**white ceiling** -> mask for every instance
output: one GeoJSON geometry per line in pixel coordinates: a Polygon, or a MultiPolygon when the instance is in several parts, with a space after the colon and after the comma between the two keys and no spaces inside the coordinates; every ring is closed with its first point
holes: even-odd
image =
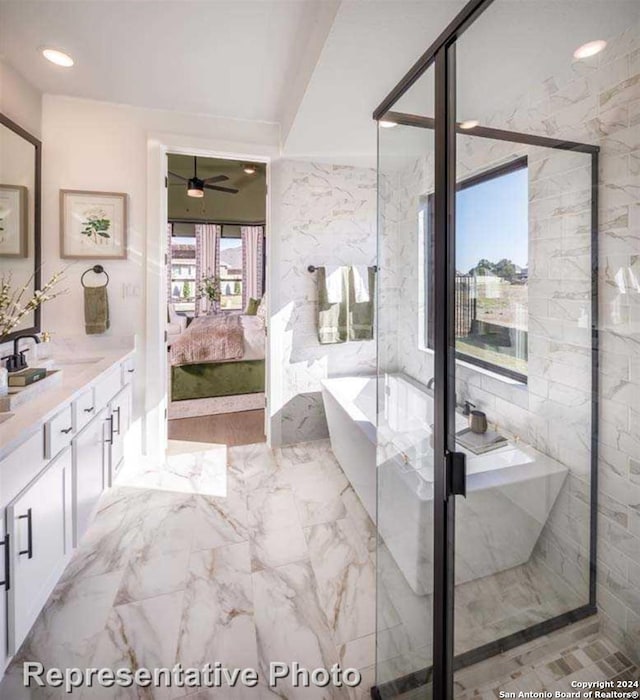
{"type": "MultiPolygon", "coordinates": [[[[157,108],[281,123],[284,154],[289,157],[375,165],[376,131],[371,112],[464,4],[464,0],[191,0],[0,0],[0,53],[42,91],[157,108]],[[37,49],[47,43],[71,52],[78,64],[67,72],[44,62],[37,49]]],[[[518,96],[551,75],[572,71],[572,52],[579,44],[595,38],[609,38],[640,19],[640,0],[497,0],[461,38],[458,49],[460,118],[480,119],[500,106],[513,104],[518,96]]],[[[399,105],[406,111],[429,113],[433,87],[425,77],[399,105]]]]}
{"type": "Polygon", "coordinates": [[[326,11],[327,0],[81,0],[0,0],[0,54],[42,91],[147,107],[277,123],[285,107],[298,66],[305,64],[305,52],[314,46],[315,33],[328,30],[333,16],[326,11]],[[74,57],[76,64],[71,70],[63,70],[44,61],[37,48],[48,45],[64,50],[74,57]]]}
{"type": "MultiPolygon", "coordinates": [[[[288,156],[375,166],[376,129],[371,117],[372,112],[467,0],[343,0],[291,129],[286,137],[284,149],[288,156]]],[[[564,79],[575,78],[586,66],[574,66],[573,51],[582,44],[594,39],[607,39],[640,22],[640,0],[496,0],[459,39],[457,50],[458,84],[458,118],[481,120],[506,107],[513,108],[520,96],[540,87],[546,78],[554,76],[564,79]]],[[[399,111],[433,116],[433,72],[431,68],[394,107],[399,111]]],[[[610,60],[606,52],[591,61],[610,60]]],[[[612,72],[620,68],[612,63],[612,72]]]]}

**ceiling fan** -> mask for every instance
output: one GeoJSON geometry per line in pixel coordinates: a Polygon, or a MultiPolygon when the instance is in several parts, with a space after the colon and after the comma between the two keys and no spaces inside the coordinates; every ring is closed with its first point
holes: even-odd
{"type": "Polygon", "coordinates": [[[194,173],[192,178],[187,178],[178,174],[169,171],[169,175],[187,183],[187,196],[199,198],[204,197],[204,190],[208,189],[231,194],[235,194],[239,192],[237,188],[224,187],[214,184],[228,180],[228,176],[224,175],[217,175],[203,180],[197,177],[197,157],[194,156],[194,173]]]}

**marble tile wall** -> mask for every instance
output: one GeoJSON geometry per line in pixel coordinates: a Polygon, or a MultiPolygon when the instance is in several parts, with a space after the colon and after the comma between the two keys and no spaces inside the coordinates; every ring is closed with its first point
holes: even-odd
{"type": "MultiPolygon", "coordinates": [[[[599,538],[599,604],[606,629],[629,654],[638,657],[640,642],[640,358],[640,27],[634,26],[618,37],[610,37],[606,52],[587,62],[575,62],[533,91],[529,90],[508,113],[497,113],[483,122],[490,126],[592,143],[600,145],[599,322],[600,331],[599,538]]],[[[487,410],[490,419],[567,465],[571,471],[538,545],[535,557],[565,578],[576,590],[586,593],[588,570],[588,546],[590,421],[589,368],[590,281],[589,238],[589,165],[585,155],[539,149],[521,149],[508,145],[465,137],[459,139],[459,169],[466,175],[526,153],[529,159],[530,219],[530,346],[528,387],[504,381],[467,366],[458,366],[457,393],[487,410]]],[[[432,375],[432,355],[419,348],[419,283],[417,211],[418,196],[432,190],[433,154],[427,143],[420,158],[398,157],[381,171],[380,292],[380,363],[388,371],[402,371],[425,383],[432,375]]]]}
{"type": "Polygon", "coordinates": [[[270,249],[270,317],[269,326],[272,376],[269,389],[271,402],[271,439],[274,446],[326,437],[328,433],[320,391],[322,378],[333,376],[376,373],[376,341],[357,342],[335,345],[320,345],[317,338],[317,298],[316,275],[307,271],[307,265],[372,265],[376,259],[376,172],[370,169],[287,160],[275,162],[272,169],[273,204],[270,249]]]}

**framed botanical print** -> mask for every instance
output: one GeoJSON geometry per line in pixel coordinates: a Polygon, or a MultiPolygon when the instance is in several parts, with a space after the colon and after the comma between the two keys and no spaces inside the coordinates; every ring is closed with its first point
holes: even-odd
{"type": "Polygon", "coordinates": [[[125,259],[127,255],[127,195],[123,193],[97,192],[74,190],[60,190],[60,219],[61,257],[77,259],[125,259]]]}
{"type": "Polygon", "coordinates": [[[0,257],[13,257],[26,258],[28,254],[27,238],[28,234],[28,212],[27,208],[28,190],[26,186],[0,184],[0,257]]]}

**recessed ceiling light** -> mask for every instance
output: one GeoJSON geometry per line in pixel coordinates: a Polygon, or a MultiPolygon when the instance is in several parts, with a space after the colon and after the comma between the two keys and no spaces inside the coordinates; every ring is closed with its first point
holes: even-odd
{"type": "Polygon", "coordinates": [[[251,164],[245,164],[243,167],[243,171],[247,174],[251,175],[256,173],[256,166],[251,164]]]}
{"type": "Polygon", "coordinates": [[[73,58],[69,55],[56,49],[49,48],[42,49],[43,56],[50,62],[62,67],[71,67],[75,64],[73,58]]]}
{"type": "Polygon", "coordinates": [[[584,44],[576,49],[573,54],[575,59],[584,59],[596,55],[606,48],[607,42],[603,40],[596,40],[584,44]]]}
{"type": "Polygon", "coordinates": [[[478,126],[479,125],[479,121],[475,120],[465,120],[460,123],[460,128],[466,130],[472,129],[478,126]]]}
{"type": "Polygon", "coordinates": [[[380,120],[379,122],[379,126],[383,128],[393,128],[397,126],[397,122],[392,121],[388,120],[380,120]]]}

